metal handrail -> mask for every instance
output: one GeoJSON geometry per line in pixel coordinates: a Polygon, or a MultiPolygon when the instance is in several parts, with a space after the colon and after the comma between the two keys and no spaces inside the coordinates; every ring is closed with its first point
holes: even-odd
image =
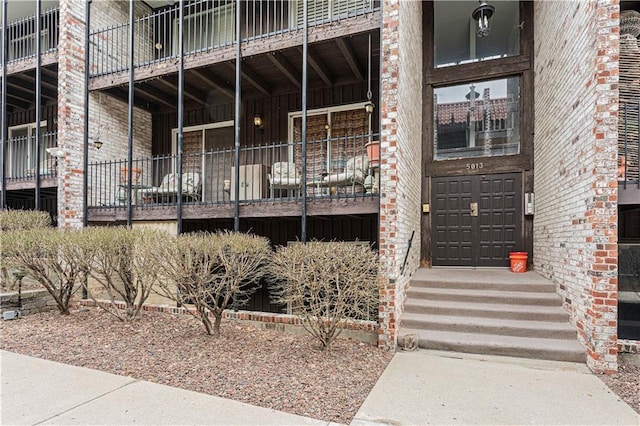
{"type": "MultiPolygon", "coordinates": [[[[307,141],[307,188],[301,188],[302,159],[300,142],[282,142],[242,147],[240,151],[240,165],[239,200],[257,204],[264,203],[301,201],[302,191],[306,191],[307,199],[323,200],[372,197],[377,196],[365,184],[365,179],[374,173],[373,169],[368,168],[367,143],[370,139],[368,134],[307,141]]],[[[88,208],[127,208],[127,197],[131,195],[134,208],[147,208],[173,206],[177,205],[178,193],[176,172],[178,159],[176,154],[134,159],[132,163],[132,183],[128,184],[128,168],[126,159],[91,162],[88,167],[88,208]]],[[[234,147],[228,147],[199,152],[184,153],[182,159],[183,188],[181,195],[183,204],[202,205],[232,205],[235,199],[234,147]]]]}
{"type": "MultiPolygon", "coordinates": [[[[7,28],[8,54],[7,64],[31,58],[36,57],[36,45],[35,41],[36,25],[36,15],[21,18],[9,24],[7,28]]],[[[57,50],[59,37],[59,8],[52,8],[42,13],[41,20],[41,32],[40,36],[41,44],[41,53],[46,54],[57,50]]]]}
{"type": "MultiPolygon", "coordinates": [[[[196,0],[185,4],[184,39],[184,54],[187,56],[236,45],[235,26],[235,0],[196,0]]],[[[177,35],[178,4],[155,11],[147,16],[137,18],[134,23],[134,32],[136,36],[134,68],[145,66],[174,59],[178,56],[177,35]]],[[[301,30],[301,20],[302,0],[247,0],[243,2],[241,43],[301,30]]],[[[129,23],[122,22],[91,32],[90,39],[91,77],[99,76],[128,70],[128,53],[127,36],[129,32],[129,23]]],[[[310,6],[310,27],[333,23],[358,16],[366,15],[380,10],[380,0],[306,0],[310,6]]]]}

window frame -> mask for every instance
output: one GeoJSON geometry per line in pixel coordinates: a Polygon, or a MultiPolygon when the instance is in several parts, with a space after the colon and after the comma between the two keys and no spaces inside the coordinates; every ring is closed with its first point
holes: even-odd
{"type": "Polygon", "coordinates": [[[423,120],[426,126],[423,135],[424,159],[424,171],[426,176],[478,173],[497,173],[518,170],[531,170],[533,166],[532,150],[533,146],[533,58],[532,54],[533,44],[533,3],[529,1],[520,1],[520,19],[521,23],[520,46],[520,55],[436,68],[434,64],[434,1],[424,2],[423,15],[423,66],[424,72],[423,99],[425,100],[423,108],[423,120]],[[519,77],[520,84],[520,153],[506,156],[461,158],[435,160],[433,148],[434,133],[434,89],[508,77],[519,77]],[[482,163],[482,167],[468,168],[469,164],[482,163]]]}

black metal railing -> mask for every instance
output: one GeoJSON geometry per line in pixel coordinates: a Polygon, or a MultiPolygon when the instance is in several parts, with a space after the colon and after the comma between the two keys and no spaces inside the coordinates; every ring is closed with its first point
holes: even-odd
{"type": "MultiPolygon", "coordinates": [[[[235,10],[237,2],[233,0],[196,0],[185,5],[184,33],[184,55],[191,55],[233,45],[236,41],[236,21],[235,10]]],[[[178,4],[134,20],[135,45],[134,50],[134,67],[140,67],[176,58],[178,54],[178,4]]],[[[298,30],[302,27],[302,0],[248,0],[242,2],[241,41],[245,42],[298,30]]],[[[90,33],[90,76],[94,77],[106,74],[128,70],[129,40],[129,22],[116,24],[90,33]]],[[[309,26],[316,26],[371,13],[380,9],[380,0],[306,0],[308,4],[309,26]]]]}
{"type": "Polygon", "coordinates": [[[136,159],[132,163],[131,186],[128,182],[129,171],[126,160],[96,162],[88,165],[88,207],[93,208],[125,208],[130,197],[132,205],[136,208],[176,205],[180,196],[183,203],[198,205],[221,205],[234,203],[237,195],[240,202],[264,203],[300,201],[305,190],[307,198],[327,200],[346,197],[357,198],[377,196],[377,160],[367,148],[370,141],[376,139],[376,135],[359,135],[311,141],[307,142],[307,162],[302,162],[302,146],[300,142],[268,144],[241,148],[238,186],[236,184],[235,155],[232,147],[184,154],[182,158],[182,190],[179,191],[177,174],[178,156],[172,155],[136,159]],[[302,173],[306,173],[306,185],[303,186],[302,173]]]}
{"type": "MultiPolygon", "coordinates": [[[[22,136],[13,138],[8,140],[6,153],[7,167],[7,181],[20,180],[28,180],[36,178],[36,141],[35,136],[22,136]]],[[[49,132],[41,134],[39,169],[40,177],[52,177],[57,175],[57,159],[55,155],[51,150],[57,146],[57,132],[49,132]]]]}
{"type": "Polygon", "coordinates": [[[640,102],[633,104],[627,103],[621,105],[618,151],[619,155],[618,180],[622,188],[626,189],[628,185],[634,185],[640,188],[639,158],[640,146],[640,136],[639,132],[640,122],[640,102]]]}
{"type": "MultiPolygon", "coordinates": [[[[7,31],[8,47],[8,63],[10,63],[34,57],[36,54],[36,16],[29,16],[15,21],[8,25],[7,31]]],[[[48,53],[57,50],[59,36],[58,32],[59,22],[59,9],[55,8],[43,12],[40,21],[40,26],[41,54],[48,53]]]]}

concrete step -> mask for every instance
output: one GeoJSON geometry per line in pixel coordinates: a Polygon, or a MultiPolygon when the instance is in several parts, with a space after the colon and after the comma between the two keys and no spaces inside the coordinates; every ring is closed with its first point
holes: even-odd
{"type": "Polygon", "coordinates": [[[480,270],[451,268],[421,268],[414,275],[411,282],[412,287],[448,288],[453,289],[466,289],[533,292],[556,292],[555,284],[547,280],[535,272],[531,271],[524,273],[511,273],[505,268],[489,268],[480,270]]]}
{"type": "Polygon", "coordinates": [[[554,292],[547,293],[539,292],[507,291],[472,289],[458,289],[422,287],[413,287],[411,286],[407,292],[408,298],[431,300],[482,303],[492,303],[520,305],[557,306],[561,305],[561,298],[554,292]]]}
{"type": "Polygon", "coordinates": [[[401,332],[406,328],[412,329],[446,331],[482,334],[488,334],[542,338],[576,340],[577,332],[571,325],[565,322],[550,322],[474,317],[431,315],[404,313],[401,320],[401,332]]]}
{"type": "Polygon", "coordinates": [[[398,342],[401,348],[404,344],[405,336],[409,334],[417,335],[419,348],[453,351],[458,352],[509,356],[585,363],[585,351],[576,340],[552,339],[496,335],[465,333],[446,331],[423,330],[408,328],[401,328],[398,342]]]}
{"type": "Polygon", "coordinates": [[[568,314],[562,310],[561,306],[536,306],[504,304],[474,303],[468,303],[449,301],[436,301],[412,298],[406,300],[404,307],[406,313],[440,315],[452,315],[471,317],[494,318],[534,321],[564,322],[568,322],[568,314]]]}

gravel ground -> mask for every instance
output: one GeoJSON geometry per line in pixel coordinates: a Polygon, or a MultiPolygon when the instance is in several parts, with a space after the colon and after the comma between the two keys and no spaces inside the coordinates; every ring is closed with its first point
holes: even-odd
{"type": "MultiPolygon", "coordinates": [[[[65,317],[55,312],[27,316],[16,321],[0,321],[0,349],[74,365],[81,366],[232,399],[260,406],[324,420],[349,424],[391,358],[392,354],[358,342],[339,339],[330,352],[322,352],[310,336],[262,330],[228,321],[223,321],[221,338],[217,339],[207,336],[199,322],[189,316],[147,312],[135,324],[123,324],[99,309],[82,307],[65,317]]],[[[618,374],[598,376],[619,396],[640,414],[640,360],[636,355],[620,357],[618,374]]]]}
{"type": "Polygon", "coordinates": [[[340,339],[334,343],[331,350],[323,352],[310,336],[264,330],[223,320],[220,338],[216,339],[206,335],[201,324],[191,316],[146,312],[140,320],[132,324],[121,323],[98,308],[83,307],[68,316],[61,316],[56,312],[32,315],[13,321],[0,321],[1,349],[73,365],[86,367],[222,397],[318,419],[349,424],[391,358],[393,354],[359,342],[340,339]]]}
{"type": "Polygon", "coordinates": [[[634,410],[640,414],[640,354],[632,355],[624,354],[618,357],[619,365],[618,373],[611,375],[601,375],[600,377],[605,384],[624,401],[631,406],[634,410]]]}

